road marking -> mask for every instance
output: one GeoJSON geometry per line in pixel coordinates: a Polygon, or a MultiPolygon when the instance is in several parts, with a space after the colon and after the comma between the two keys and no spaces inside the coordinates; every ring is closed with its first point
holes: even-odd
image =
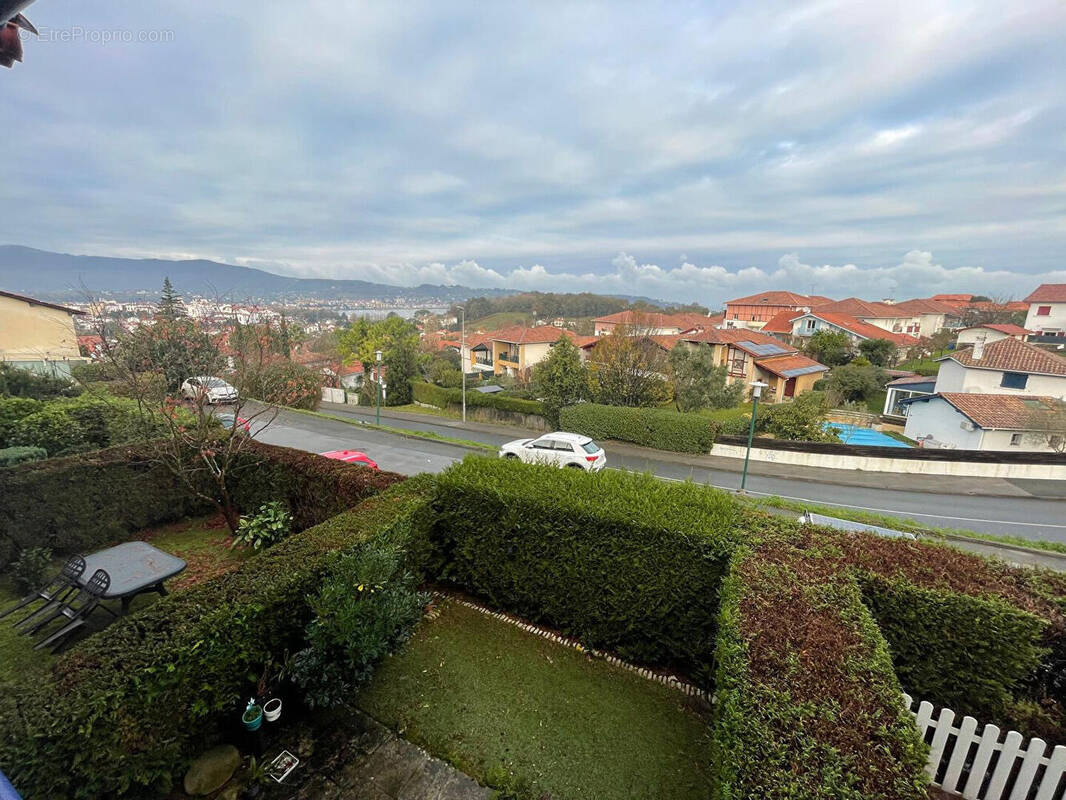
{"type": "MultiPolygon", "coordinates": [[[[783,495],[776,493],[745,490],[747,494],[759,495],[767,497],[780,497],[784,499],[827,506],[889,514],[897,516],[902,515],[935,519],[971,522],[1012,526],[1024,526],[1028,527],[1066,529],[1066,524],[1040,523],[960,517],[940,514],[930,514],[918,512],[862,506],[858,505],[783,495]]],[[[734,487],[724,486],[711,483],[701,484],[733,493],[740,492],[734,487]]],[[[662,480],[676,482],[685,482],[689,479],[682,479],[655,475],[662,480]]],[[[614,467],[620,471],[633,471],[618,467],[614,467]]]]}

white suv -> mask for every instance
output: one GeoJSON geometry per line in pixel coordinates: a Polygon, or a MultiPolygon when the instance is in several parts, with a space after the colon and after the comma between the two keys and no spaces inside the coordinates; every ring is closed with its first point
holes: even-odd
{"type": "Polygon", "coordinates": [[[535,439],[520,439],[502,445],[499,452],[500,457],[518,459],[524,462],[562,467],[580,468],[594,473],[604,468],[606,464],[605,450],[587,436],[564,432],[552,432],[535,439]]]}
{"type": "Polygon", "coordinates": [[[222,403],[232,403],[238,400],[238,392],[234,387],[220,378],[207,376],[191,377],[182,383],[181,392],[185,398],[198,403],[202,401],[209,404],[222,403]]]}

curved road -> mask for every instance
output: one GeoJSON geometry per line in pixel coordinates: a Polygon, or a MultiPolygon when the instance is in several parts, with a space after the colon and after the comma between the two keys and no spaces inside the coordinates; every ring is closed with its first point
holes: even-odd
{"type": "MultiPolygon", "coordinates": [[[[883,488],[893,477],[889,475],[865,473],[848,477],[868,481],[870,485],[849,485],[819,482],[800,477],[748,474],[747,489],[751,495],[775,495],[795,500],[837,506],[911,518],[929,526],[955,528],[1038,539],[1066,542],[1066,507],[1064,482],[1040,481],[988,481],[1001,496],[971,494],[957,488],[935,493],[883,488]]],[[[441,471],[465,455],[464,448],[447,443],[407,437],[321,417],[282,411],[272,424],[254,434],[261,441],[316,452],[347,448],[364,450],[385,469],[407,474],[441,471]]],[[[610,466],[650,472],[666,480],[692,480],[724,489],[737,490],[740,478],[736,471],[684,464],[681,458],[651,456],[624,447],[629,452],[612,452],[611,446],[606,447],[610,466]]],[[[390,417],[381,419],[384,425],[476,441],[496,446],[516,436],[492,431],[489,426],[461,427],[451,420],[428,417],[420,419],[390,417]]],[[[373,423],[373,411],[343,409],[326,412],[373,423]]],[[[956,488],[967,482],[953,478],[956,488]]]]}

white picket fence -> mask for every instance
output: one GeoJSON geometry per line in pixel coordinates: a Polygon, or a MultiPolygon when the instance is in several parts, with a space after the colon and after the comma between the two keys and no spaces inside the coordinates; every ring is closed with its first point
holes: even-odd
{"type": "Polygon", "coordinates": [[[1066,746],[1055,746],[1048,751],[1048,744],[1039,738],[1033,738],[1026,744],[1023,735],[1016,731],[1008,731],[1001,742],[1001,728],[990,724],[981,727],[976,719],[965,715],[957,726],[955,711],[945,708],[933,719],[934,706],[925,700],[914,709],[914,700],[904,693],[906,707],[915,715],[919,731],[930,747],[927,771],[933,784],[947,792],[959,795],[967,800],[1063,800],[1066,790],[1064,778],[1066,771],[1066,746]]]}

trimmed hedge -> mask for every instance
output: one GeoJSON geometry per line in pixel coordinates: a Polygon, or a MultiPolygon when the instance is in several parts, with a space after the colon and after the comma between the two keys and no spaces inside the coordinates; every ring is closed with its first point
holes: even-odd
{"type": "MultiPolygon", "coordinates": [[[[108,544],[127,539],[133,531],[210,511],[212,506],[192,496],[167,468],[152,462],[149,445],[135,445],[24,465],[0,471],[0,497],[5,498],[0,510],[0,568],[26,546],[50,547],[57,555],[91,551],[108,544]]],[[[268,501],[283,499],[293,516],[294,531],[315,525],[399,480],[399,475],[375,472],[312,454],[248,441],[234,472],[233,498],[241,512],[252,512],[268,501]]]]}
{"type": "Polygon", "coordinates": [[[93,636],[59,659],[51,682],[42,686],[5,687],[0,693],[0,767],[27,798],[111,798],[147,787],[166,788],[211,736],[220,721],[237,717],[267,659],[301,645],[304,629],[312,616],[307,600],[318,588],[337,556],[376,536],[389,543],[405,543],[413,535],[418,509],[428,503],[425,482],[407,482],[365,502],[360,506],[294,536],[248,560],[237,570],[165,598],[142,611],[114,622],[103,635],[93,636]]]}
{"type": "Polygon", "coordinates": [[[922,800],[926,799],[925,749],[911,715],[904,707],[886,646],[853,580],[835,578],[818,559],[808,560],[801,549],[779,545],[738,552],[722,588],[717,655],[718,662],[712,736],[712,773],[717,800],[882,800],[922,800]]]}
{"type": "Polygon", "coordinates": [[[7,467],[16,465],[27,462],[43,460],[47,458],[47,452],[42,448],[34,447],[17,446],[13,447],[0,449],[0,467],[7,467]]]}
{"type": "Polygon", "coordinates": [[[915,697],[934,700],[960,713],[993,720],[1001,719],[1016,701],[1015,694],[1036,673],[1047,650],[1040,646],[1050,622],[1017,608],[1000,599],[975,597],[944,590],[926,589],[903,580],[890,580],[867,574],[860,580],[863,596],[888,643],[899,681],[915,697]]]}
{"type": "Polygon", "coordinates": [[[567,407],[560,412],[560,428],[596,439],[613,439],[659,449],[691,453],[709,453],[715,440],[716,424],[703,415],[658,408],[634,408],[586,403],[567,407]]]}
{"type": "Polygon", "coordinates": [[[46,405],[41,401],[33,398],[23,397],[6,397],[0,396],[0,448],[5,448],[9,446],[9,442],[12,432],[19,421],[41,410],[46,405]]]}
{"type": "MultiPolygon", "coordinates": [[[[483,407],[525,414],[544,415],[543,404],[537,401],[497,394],[485,394],[471,389],[466,392],[467,407],[483,407]]],[[[462,405],[462,389],[443,388],[423,381],[411,381],[414,401],[441,408],[462,405]]]]}
{"type": "Polygon", "coordinates": [[[487,599],[491,604],[555,626],[597,648],[610,649],[638,662],[679,666],[698,679],[709,680],[713,653],[718,586],[737,539],[735,503],[725,493],[711,492],[694,484],[669,484],[647,476],[612,471],[596,474],[470,456],[439,476],[433,506],[436,517],[432,532],[437,576],[487,599]]]}

